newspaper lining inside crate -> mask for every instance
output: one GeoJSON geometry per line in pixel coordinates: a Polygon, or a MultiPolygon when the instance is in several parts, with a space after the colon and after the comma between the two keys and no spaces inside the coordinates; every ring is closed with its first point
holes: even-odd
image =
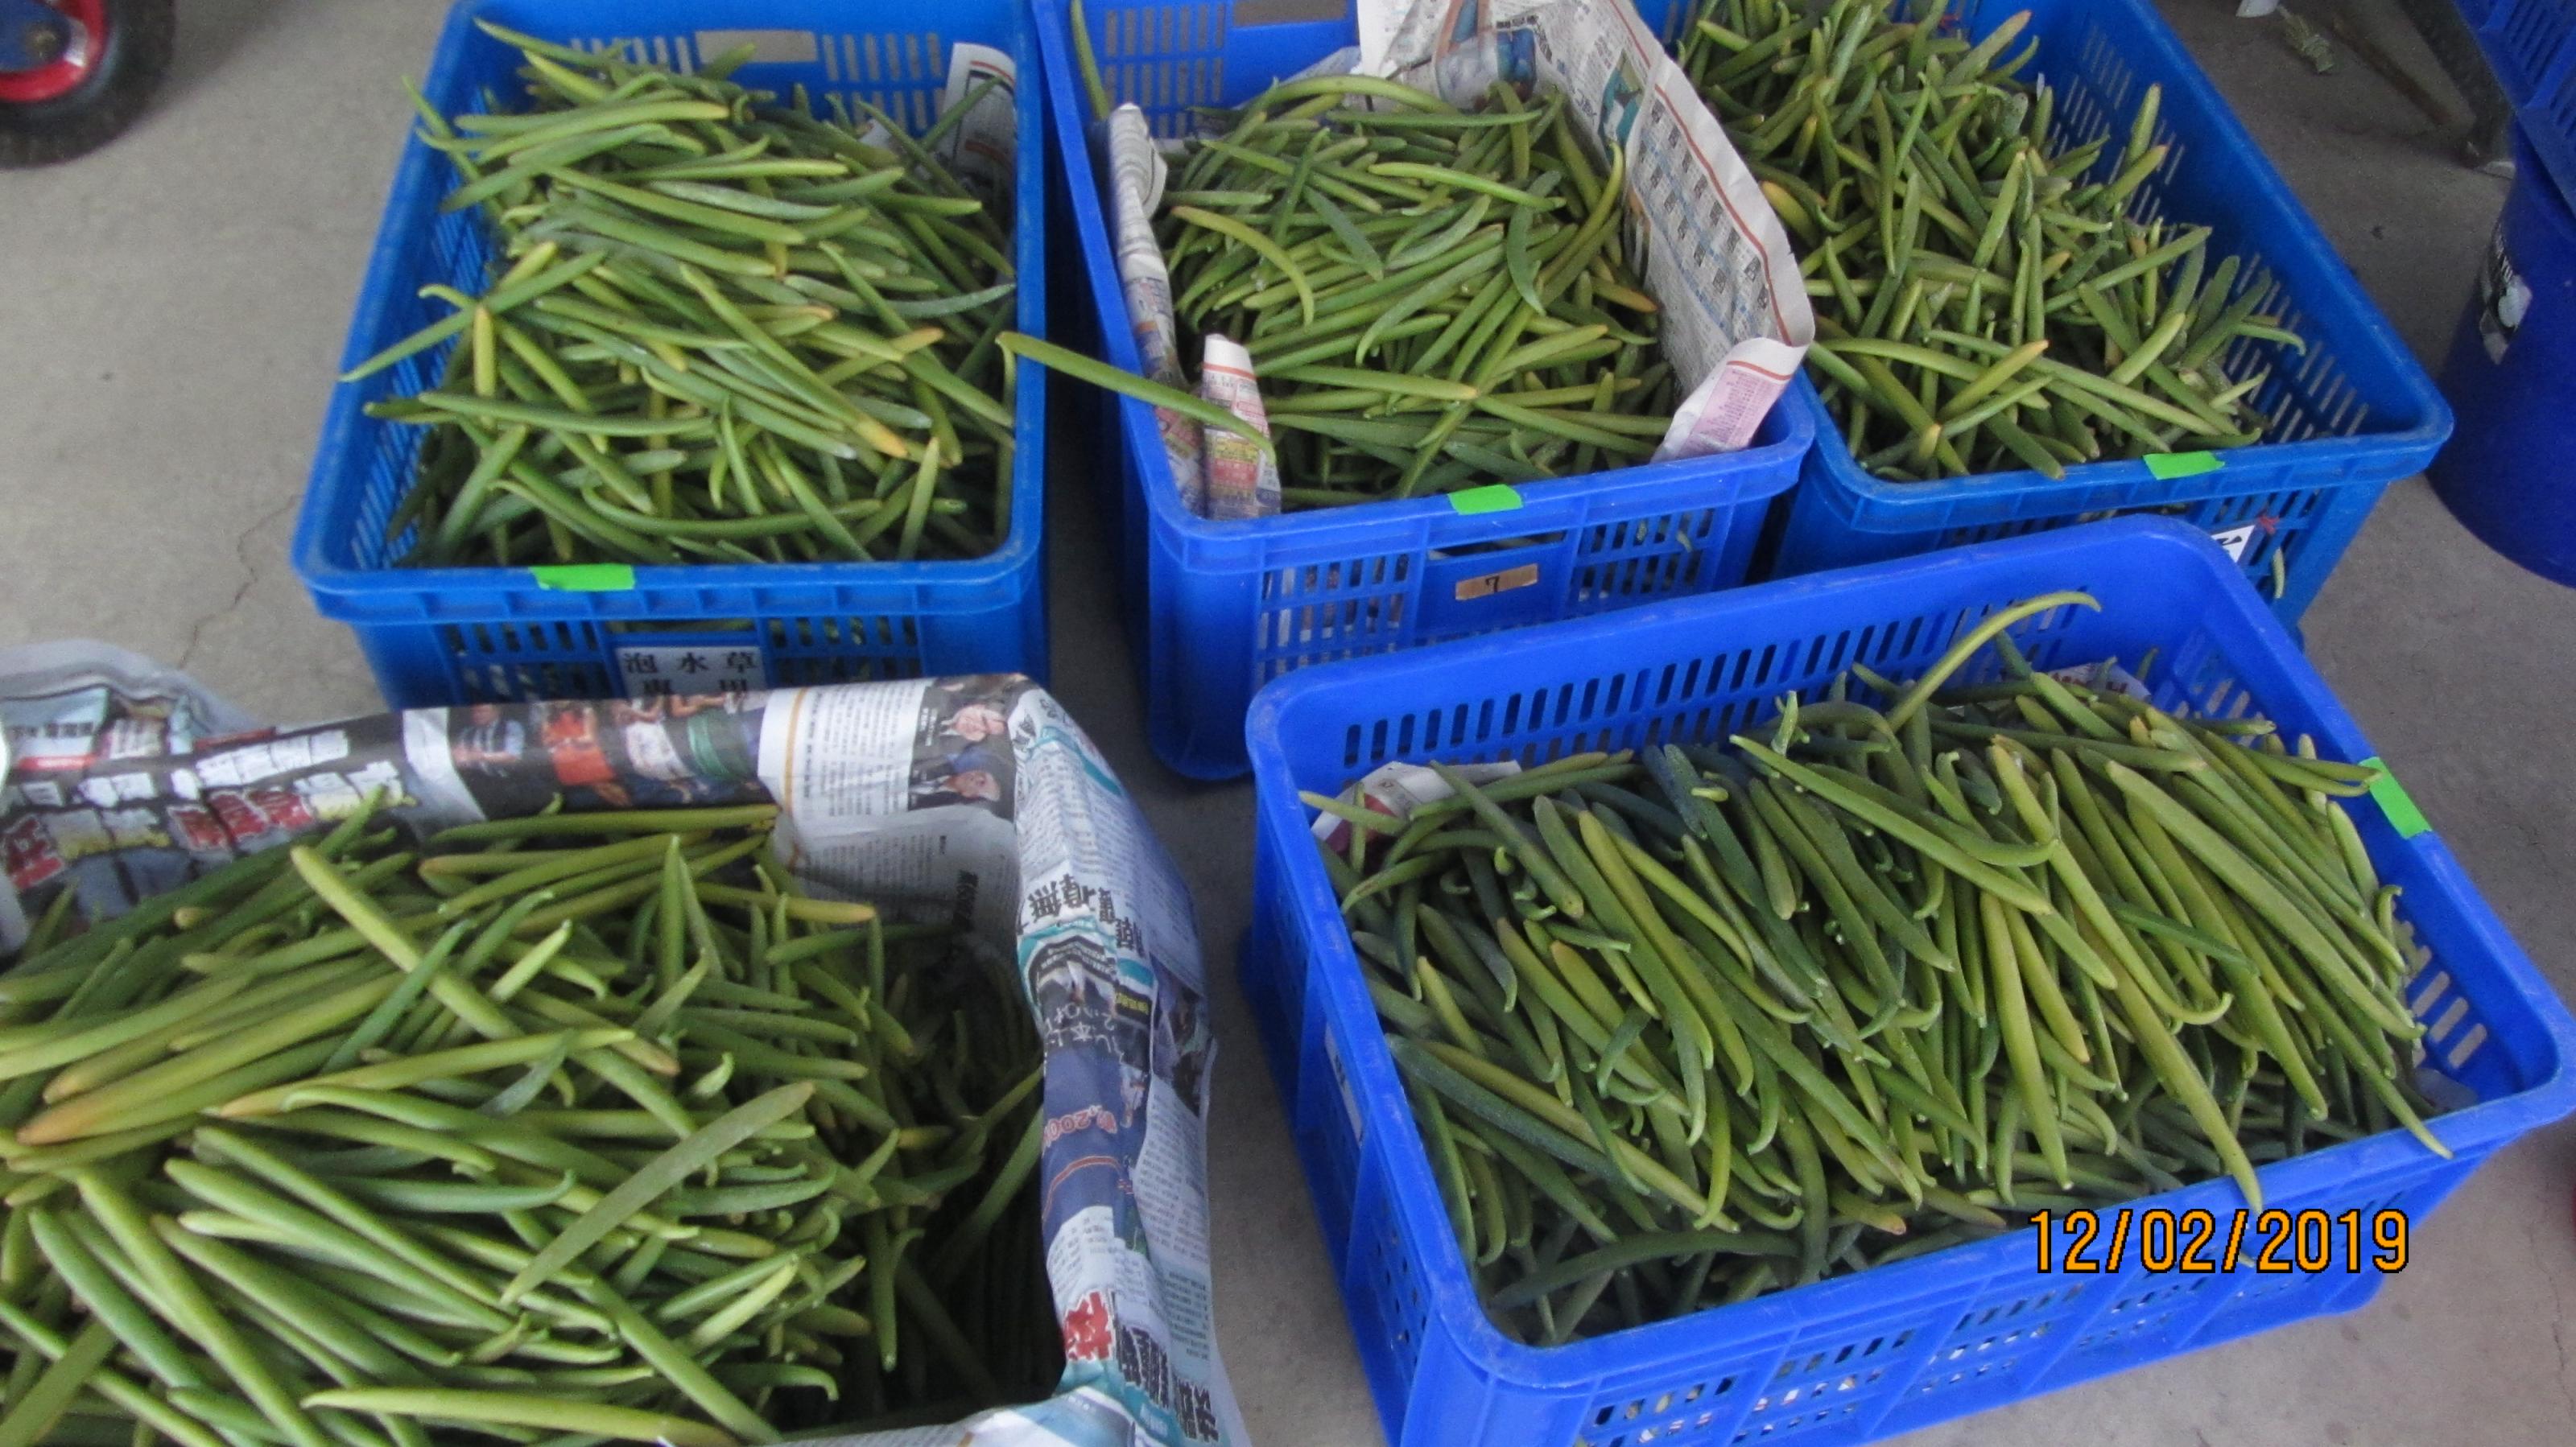
{"type": "MultiPolygon", "coordinates": [[[[1742,449],[1795,376],[1813,336],[1813,315],[1785,229],[1703,100],[1626,0],[1359,0],[1359,44],[1323,58],[1304,73],[1390,76],[1470,106],[1498,80],[1525,94],[1562,93],[1579,133],[1601,152],[1615,146],[1626,155],[1627,231],[1661,313],[1663,345],[1688,388],[1654,457],[1660,461],[1742,449]]],[[[1186,373],[1170,278],[1151,220],[1162,209],[1167,168],[1141,110],[1120,105],[1102,128],[1109,216],[1138,352],[1149,377],[1199,394],[1260,425],[1261,406],[1254,378],[1231,361],[1241,350],[1230,340],[1211,337],[1195,384],[1186,373]]],[[[1278,473],[1230,459],[1241,445],[1177,413],[1158,408],[1160,430],[1185,506],[1215,520],[1267,516],[1280,510],[1278,473]]]]}

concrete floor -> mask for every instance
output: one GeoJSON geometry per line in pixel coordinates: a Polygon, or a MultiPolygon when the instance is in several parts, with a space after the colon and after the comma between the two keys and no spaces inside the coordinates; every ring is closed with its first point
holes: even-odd
{"type": "MultiPolygon", "coordinates": [[[[75,166],[0,177],[0,617],[0,644],[92,635],[180,664],[255,713],[296,721],[376,708],[374,687],[345,630],[316,619],[283,556],[308,458],[406,114],[396,82],[422,65],[442,9],[428,0],[187,0],[178,72],[152,116],[119,145],[75,166]]],[[[2568,1344],[2576,1269],[2569,1214],[2576,1129],[2559,1128],[2495,1160],[2419,1233],[2414,1263],[2368,1308],[1920,1434],[1911,1444],[2368,1444],[2569,1442],[2576,1401],[2568,1344]]],[[[2576,596],[2505,565],[2460,529],[2419,481],[2396,486],[2307,621],[2312,654],[2519,937],[2563,990],[2576,995],[2575,754],[2555,731],[2576,708],[2576,596]]],[[[1211,1153],[1223,1346],[1254,1437],[1269,1444],[1372,1444],[1379,1436],[1274,1096],[1228,968],[1249,900],[1248,790],[1186,786],[1147,754],[1087,476],[1064,467],[1055,496],[1055,684],[1145,804],[1195,888],[1229,1050],[1219,1071],[1211,1153]]],[[[2273,27],[2233,21],[2231,0],[2164,0],[2163,7],[2418,355],[2439,359],[2506,186],[2453,164],[2452,141],[2355,61],[2321,78],[2282,48],[2273,27]]],[[[2402,37],[2384,0],[2345,0],[2381,34],[2402,37]]]]}

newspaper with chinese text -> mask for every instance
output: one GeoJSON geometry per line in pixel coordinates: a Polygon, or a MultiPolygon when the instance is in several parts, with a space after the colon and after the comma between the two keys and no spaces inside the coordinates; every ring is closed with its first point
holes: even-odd
{"type": "Polygon", "coordinates": [[[566,809],[674,808],[775,800],[779,860],[817,893],[872,900],[903,918],[951,921],[1015,964],[1045,1049],[1044,1231],[1068,1367],[1055,1397],[936,1429],[842,1440],[854,1447],[1188,1447],[1246,1440],[1215,1345],[1203,1159],[1212,1020],[1190,902],[1173,866],[1091,741],[1046,691],[1016,675],[605,701],[510,702],[385,714],[300,729],[259,728],[173,671],[96,644],[0,650],[0,962],[25,936],[28,920],[68,890],[84,916],[103,920],[241,855],[327,828],[379,794],[384,815],[420,836],[454,824],[526,814],[560,799],[566,809]]]}

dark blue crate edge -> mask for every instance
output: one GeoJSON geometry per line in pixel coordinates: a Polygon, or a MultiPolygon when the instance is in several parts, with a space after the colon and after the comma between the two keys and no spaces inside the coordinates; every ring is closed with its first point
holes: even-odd
{"type": "Polygon", "coordinates": [[[1129,452],[1152,460],[1139,466],[1139,490],[1150,495],[1148,517],[1158,537],[1180,550],[1193,570],[1238,571],[1333,559],[1355,548],[1371,552],[1460,546],[1583,525],[1676,511],[1761,504],[1791,492],[1814,451],[1808,420],[1785,405],[1775,406],[1755,445],[1737,452],[1637,465],[1610,471],[1515,485],[1522,506],[1497,513],[1461,514],[1444,495],[1310,510],[1251,519],[1213,520],[1192,513],[1180,503],[1152,408],[1136,399],[1117,397],[1120,432],[1129,452]]]}
{"type": "Polygon", "coordinates": [[[2107,460],[2068,467],[2057,481],[2030,469],[1915,482],[1883,480],[1861,468],[1809,376],[1803,370],[1784,402],[1803,413],[1817,441],[1806,462],[1808,476],[1831,486],[1833,511],[1857,532],[1888,534],[2022,522],[2044,513],[2072,517],[2100,508],[2183,504],[2257,491],[2385,484],[2416,474],[2429,464],[2453,432],[2449,404],[2439,403],[2440,419],[2401,433],[2369,435],[2379,445],[2365,464],[2350,461],[2351,438],[2315,438],[2216,451],[2221,469],[2176,479],[2158,479],[2141,460],[2107,460]],[[2329,483],[2281,476],[2313,463],[2346,474],[2329,483]],[[1937,519],[1917,521],[1913,514],[1941,514],[1937,519]],[[2264,470],[2249,480],[2248,469],[2258,465],[2264,470]]]}

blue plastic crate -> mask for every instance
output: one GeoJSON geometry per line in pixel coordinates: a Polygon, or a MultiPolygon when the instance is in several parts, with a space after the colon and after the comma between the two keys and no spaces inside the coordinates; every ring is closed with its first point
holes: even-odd
{"type": "Polygon", "coordinates": [[[2274,611],[2293,622],[2304,612],[2390,482],[2420,471],[2451,433],[2451,414],[2431,381],[2357,283],[2290,190],[2147,0],[1970,0],[1962,7],[1969,32],[1981,34],[2017,11],[2029,10],[2038,52],[2026,75],[2044,78],[2059,91],[2056,131],[2069,146],[2126,130],[2148,85],[2163,86],[2158,135],[2174,152],[2138,194],[2138,214],[2211,226],[2211,255],[2247,258],[2238,293],[2255,292],[2309,343],[2303,355],[2273,343],[2241,339],[2222,355],[2232,377],[2270,376],[2251,401],[2270,421],[2264,443],[2220,452],[2221,470],[2160,481],[2143,461],[2106,462],[2071,468],[2059,482],[2026,470],[1926,483],[1882,482],[1861,470],[1812,384],[1803,379],[1790,395],[1818,434],[1778,542],[1770,575],[1786,576],[2038,531],[2124,512],[2163,511],[2230,540],[2243,570],[2271,598],[2275,556],[2287,571],[2274,611]]]}
{"type": "Polygon", "coordinates": [[[2500,84],[2516,107],[2523,106],[2541,92],[2544,79],[2557,67],[2569,33],[2576,28],[2576,7],[2563,0],[2497,0],[2482,14],[2472,13],[2472,1],[2462,5],[2463,12],[2474,26],[2500,84]]]}
{"type": "MultiPolygon", "coordinates": [[[[526,568],[397,568],[384,526],[411,485],[424,428],[368,419],[364,404],[436,385],[444,346],[334,392],[293,543],[294,564],[320,611],[353,627],[389,704],[409,708],[487,700],[617,696],[652,679],[780,686],[970,672],[1046,673],[1043,528],[1046,378],[1038,368],[1019,372],[1009,535],[993,555],[960,562],[640,566],[628,591],[549,591],[526,568]]],[[[516,53],[474,29],[479,17],[557,42],[613,48],[632,59],[687,70],[750,39],[762,57],[737,73],[751,87],[866,99],[917,130],[934,120],[953,42],[1009,50],[1019,65],[1015,248],[1019,329],[1045,334],[1044,123],[1035,38],[1020,0],[920,0],[855,7],[818,0],[461,0],[449,14],[423,86],[442,110],[481,109],[483,94],[516,95],[516,53]]],[[[351,365],[446,311],[416,294],[427,283],[480,291],[492,246],[477,217],[437,209],[458,180],[449,161],[414,138],[405,145],[352,324],[344,359],[351,365]]]]}
{"type": "Polygon", "coordinates": [[[2545,172],[2563,194],[2576,196],[2576,45],[2569,42],[2576,33],[2576,0],[2497,0],[2482,17],[2471,15],[2481,45],[2545,172]]]}
{"type": "MultiPolygon", "coordinates": [[[[1641,466],[1522,488],[1520,509],[1469,517],[1436,497],[1218,523],[1195,516],[1182,504],[1149,407],[1126,399],[1103,409],[1098,449],[1118,469],[1109,506],[1154,750],[1173,768],[1199,778],[1231,777],[1246,768],[1241,723],[1257,688],[1301,666],[1729,587],[1745,578],[1770,501],[1791,485],[1810,438],[1804,418],[1779,407],[1752,447],[1731,455],[1641,466]]],[[[1143,106],[1159,134],[1180,134],[1191,106],[1237,103],[1354,40],[1352,18],[1264,25],[1238,20],[1233,4],[1142,0],[1090,0],[1085,8],[1108,89],[1143,106]]],[[[1058,0],[1037,0],[1062,178],[1093,300],[1089,317],[1060,319],[1096,353],[1133,372],[1141,367],[1107,229],[1068,19],[1058,0]]]]}
{"type": "MultiPolygon", "coordinates": [[[[1244,987],[1277,1076],[1365,1368],[1391,1441],[1401,1447],[1602,1447],[1793,1440],[1818,1447],[1860,1443],[2369,1300],[2376,1275],[2153,1274],[2136,1268],[2092,1277],[2035,1274],[2030,1236],[2018,1234],[1555,1349],[1511,1343],[1482,1313],[1296,791],[1334,792],[1385,760],[1547,760],[1572,752],[1721,738],[1774,711],[1782,691],[1817,688],[1856,662],[1900,678],[1923,670],[1962,632],[2002,605],[2059,587],[2091,589],[2104,610],[2057,609],[2012,630],[2036,663],[2055,667],[2158,651],[2158,702],[2226,715],[2258,710],[2343,760],[2373,756],[2360,730],[2220,552],[2180,523],[2128,519],[1301,673],[1264,691],[1249,720],[1258,824],[1254,920],[1242,961],[1244,987]]],[[[2261,1168],[2269,1207],[2427,1213],[2495,1149],[2576,1107],[2576,1025],[2434,833],[2403,837],[2374,805],[2357,801],[2354,822],[2431,959],[2408,990],[2434,1067],[2477,1098],[2433,1123],[2457,1158],[2444,1161],[2398,1131],[2261,1168]]],[[[2151,1198],[2156,1207],[2228,1211],[2244,1204],[2233,1182],[2218,1181],[2151,1198]]]]}

